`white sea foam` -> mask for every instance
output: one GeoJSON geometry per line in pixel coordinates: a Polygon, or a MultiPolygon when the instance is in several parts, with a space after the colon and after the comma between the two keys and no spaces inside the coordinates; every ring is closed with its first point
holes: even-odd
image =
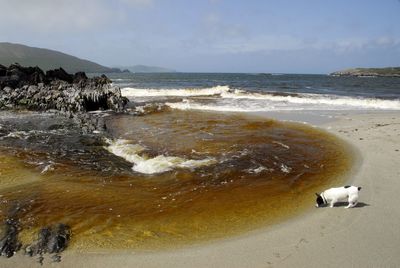
{"type": "Polygon", "coordinates": [[[312,104],[317,105],[323,107],[323,105],[336,106],[344,107],[343,106],[364,108],[377,109],[400,109],[400,100],[387,100],[372,98],[362,98],[341,96],[331,95],[309,94],[305,93],[294,95],[285,95],[254,93],[250,93],[242,91],[229,91],[221,94],[221,97],[225,98],[238,99],[267,100],[272,102],[294,104],[303,104],[308,105],[312,104]]]}
{"type": "Polygon", "coordinates": [[[216,99],[212,102],[201,102],[191,99],[186,99],[181,102],[169,103],[165,104],[172,108],[183,110],[207,110],[211,111],[244,112],[275,111],[312,110],[374,110],[378,109],[385,110],[400,110],[400,100],[388,100],[365,98],[361,98],[341,97],[325,95],[314,95],[308,94],[308,96],[277,96],[270,94],[263,94],[239,96],[229,93],[229,97],[225,95],[223,99],[216,99]]]}
{"type": "Polygon", "coordinates": [[[400,99],[389,100],[372,98],[353,97],[324,94],[311,94],[307,93],[289,94],[282,94],[267,92],[253,92],[236,89],[232,89],[227,86],[216,86],[208,88],[176,89],[154,89],[132,88],[123,88],[121,91],[124,96],[140,98],[165,97],[185,97],[187,99],[179,103],[167,103],[171,108],[183,110],[202,110],[232,112],[232,111],[243,112],[278,111],[305,110],[369,110],[373,109],[390,110],[400,110],[400,99]],[[200,102],[190,97],[205,96],[214,101],[211,103],[200,102]]]}
{"type": "Polygon", "coordinates": [[[232,89],[227,86],[215,86],[217,87],[190,89],[155,89],[125,88],[121,90],[123,95],[129,97],[151,97],[185,97],[189,99],[179,103],[166,103],[172,108],[186,110],[192,109],[197,110],[228,111],[251,112],[265,111],[316,110],[356,110],[360,109],[367,110],[371,109],[394,110],[400,110],[400,99],[389,100],[373,98],[354,97],[324,94],[311,94],[307,93],[289,94],[283,94],[263,92],[253,92],[236,89],[232,89]],[[190,98],[197,96],[206,96],[211,98],[215,102],[211,103],[202,103],[190,98]]]}
{"type": "Polygon", "coordinates": [[[39,130],[21,131],[17,131],[11,132],[6,135],[2,136],[0,136],[0,140],[7,138],[23,139],[26,140],[30,137],[32,136],[44,134],[51,134],[58,135],[65,134],[66,132],[66,130],[62,129],[58,129],[56,130],[51,130],[47,131],[39,130]]]}
{"type": "Polygon", "coordinates": [[[178,96],[206,96],[221,95],[222,93],[230,91],[230,88],[227,86],[214,86],[216,87],[206,88],[180,89],[155,89],[133,88],[129,88],[129,87],[121,89],[121,94],[126,97],[146,97],[167,96],[171,96],[169,97],[178,96]]]}
{"type": "Polygon", "coordinates": [[[50,161],[49,162],[43,169],[42,168],[41,174],[47,173],[47,172],[55,170],[54,169],[54,162],[50,161]]]}
{"type": "Polygon", "coordinates": [[[145,149],[142,145],[134,144],[128,140],[119,139],[115,141],[108,141],[109,146],[105,147],[108,151],[134,164],[132,169],[137,172],[147,174],[152,174],[165,172],[177,168],[186,168],[191,169],[203,166],[211,165],[216,163],[216,160],[213,158],[209,158],[198,160],[192,160],[174,156],[169,156],[159,155],[153,158],[148,157],[140,155],[145,149]]]}
{"type": "Polygon", "coordinates": [[[278,145],[279,145],[284,148],[286,149],[290,149],[291,148],[287,145],[283,143],[276,141],[271,142],[278,145]]]}
{"type": "Polygon", "coordinates": [[[290,173],[292,169],[292,168],[282,163],[280,166],[281,171],[285,173],[290,173]]]}
{"type": "Polygon", "coordinates": [[[274,169],[263,167],[265,166],[260,165],[259,167],[255,168],[247,169],[246,171],[251,174],[258,174],[265,171],[272,172],[273,170],[274,169]]]}
{"type": "Polygon", "coordinates": [[[196,101],[183,100],[182,102],[168,103],[167,101],[166,105],[170,107],[170,108],[182,110],[201,110],[208,111],[231,112],[246,112],[269,111],[274,110],[270,108],[272,107],[267,108],[252,106],[247,106],[241,107],[240,103],[236,103],[232,102],[231,104],[224,103],[224,104],[219,103],[217,104],[206,104],[195,102],[196,101]]]}

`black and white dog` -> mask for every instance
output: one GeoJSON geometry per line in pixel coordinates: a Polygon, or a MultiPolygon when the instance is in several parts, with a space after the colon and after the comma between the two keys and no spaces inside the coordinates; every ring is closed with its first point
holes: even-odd
{"type": "Polygon", "coordinates": [[[327,190],[326,190],[320,194],[316,193],[317,196],[316,201],[316,207],[320,207],[329,204],[330,207],[333,207],[335,203],[339,202],[340,201],[348,201],[348,206],[344,207],[346,208],[350,208],[355,207],[358,201],[358,194],[361,189],[361,187],[351,186],[343,186],[345,187],[331,188],[327,190]]]}

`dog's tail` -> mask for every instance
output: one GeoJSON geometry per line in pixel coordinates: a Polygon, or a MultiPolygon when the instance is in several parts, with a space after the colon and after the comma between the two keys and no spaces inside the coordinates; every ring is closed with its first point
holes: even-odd
{"type": "Polygon", "coordinates": [[[359,192],[362,188],[363,187],[361,187],[356,188],[358,189],[359,192]]]}

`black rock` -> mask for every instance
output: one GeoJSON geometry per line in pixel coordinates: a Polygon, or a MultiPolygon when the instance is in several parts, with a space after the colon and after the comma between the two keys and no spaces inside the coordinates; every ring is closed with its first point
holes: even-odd
{"type": "Polygon", "coordinates": [[[25,253],[32,257],[39,255],[38,260],[39,263],[42,264],[44,259],[43,255],[47,253],[50,254],[55,254],[50,258],[55,262],[61,262],[61,257],[59,254],[67,248],[69,241],[71,237],[71,231],[70,227],[64,224],[60,223],[53,226],[43,228],[39,231],[38,235],[38,239],[33,243],[25,248],[25,253]]]}
{"type": "Polygon", "coordinates": [[[47,228],[42,228],[39,232],[38,236],[38,240],[34,243],[33,244],[26,247],[25,251],[27,255],[31,256],[31,257],[39,254],[40,255],[47,252],[47,245],[50,237],[51,235],[51,231],[49,227],[45,227],[47,228]]]}
{"type": "Polygon", "coordinates": [[[95,84],[99,85],[103,85],[110,84],[112,81],[105,75],[103,74],[99,77],[94,77],[93,80],[95,84]]]}
{"type": "Polygon", "coordinates": [[[4,66],[0,64],[0,77],[3,76],[7,75],[6,74],[7,68],[4,66]]]}
{"type": "Polygon", "coordinates": [[[75,73],[75,74],[73,78],[73,83],[78,83],[76,84],[83,82],[87,82],[85,81],[89,79],[88,78],[85,73],[86,72],[79,72],[75,73]]]}
{"type": "Polygon", "coordinates": [[[125,110],[128,99],[122,96],[119,88],[112,86],[111,81],[107,76],[103,75],[99,77],[88,78],[85,73],[79,72],[74,75],[69,74],[61,68],[47,71],[46,74],[38,67],[23,67],[18,64],[13,64],[8,67],[0,66],[0,99],[0,109],[24,109],[40,111],[57,110],[69,117],[79,117],[82,123],[82,130],[92,131],[97,129],[102,130],[106,129],[105,124],[99,120],[90,116],[83,116],[87,111],[104,110],[110,110],[116,112],[121,112],[125,110]]]}
{"type": "Polygon", "coordinates": [[[106,141],[104,140],[102,136],[94,135],[82,135],[82,136],[79,141],[85,146],[95,146],[102,147],[107,145],[106,141]]]}
{"type": "Polygon", "coordinates": [[[14,88],[21,87],[25,85],[34,85],[45,82],[46,78],[44,72],[38,67],[23,67],[16,63],[11,65],[7,68],[3,67],[5,66],[0,67],[0,89],[8,86],[9,87],[14,88]]]}
{"type": "Polygon", "coordinates": [[[74,79],[74,76],[70,74],[67,73],[63,68],[59,68],[59,69],[50,70],[46,71],[46,78],[50,81],[60,80],[63,81],[70,83],[72,83],[74,79]]]}
{"type": "Polygon", "coordinates": [[[21,243],[18,240],[18,236],[19,228],[18,221],[14,219],[7,219],[5,222],[5,228],[3,236],[0,239],[0,254],[1,256],[5,256],[8,258],[12,257],[21,247],[21,243]]]}
{"type": "Polygon", "coordinates": [[[52,229],[47,246],[47,252],[50,253],[59,253],[63,251],[68,245],[71,235],[71,231],[70,227],[64,224],[60,223],[61,224],[58,224],[54,227],[52,229]]]}

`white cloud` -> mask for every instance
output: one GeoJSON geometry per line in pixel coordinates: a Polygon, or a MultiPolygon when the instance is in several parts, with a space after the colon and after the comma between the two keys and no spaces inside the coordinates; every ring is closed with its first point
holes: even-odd
{"type": "Polygon", "coordinates": [[[400,39],[384,36],[373,38],[339,38],[335,40],[326,40],[301,38],[289,35],[259,35],[241,34],[240,32],[230,35],[226,28],[225,30],[218,29],[225,32],[224,34],[220,33],[212,36],[221,36],[223,38],[213,38],[209,36],[205,39],[200,39],[196,42],[203,46],[204,51],[211,52],[218,54],[225,53],[252,53],[259,52],[268,53],[276,51],[297,51],[310,49],[311,50],[329,50],[336,53],[341,54],[369,49],[385,49],[391,47],[400,47],[400,39]]]}
{"type": "Polygon", "coordinates": [[[48,32],[54,30],[58,30],[63,31],[68,29],[75,30],[84,30],[92,27],[107,15],[104,9],[95,4],[96,1],[91,0],[87,1],[72,0],[68,1],[48,0],[31,1],[27,0],[20,0],[18,1],[0,1],[0,5],[2,10],[0,18],[1,27],[0,28],[1,32],[12,29],[16,31],[20,28],[38,32],[48,32]]]}
{"type": "Polygon", "coordinates": [[[396,46],[400,45],[400,38],[395,38],[386,36],[382,36],[382,37],[377,38],[375,42],[376,42],[377,45],[388,46],[396,46]]]}
{"type": "Polygon", "coordinates": [[[213,26],[219,23],[220,21],[220,17],[215,13],[209,13],[205,15],[204,20],[205,24],[207,24],[209,26],[213,26]]]}
{"type": "Polygon", "coordinates": [[[342,54],[350,52],[372,49],[380,49],[384,50],[389,48],[400,47],[400,39],[387,36],[381,36],[373,38],[364,38],[358,37],[340,39],[333,42],[328,43],[322,43],[321,46],[322,49],[331,49],[337,53],[342,54]]]}
{"type": "Polygon", "coordinates": [[[266,35],[262,36],[256,36],[245,39],[239,40],[235,40],[222,42],[217,44],[217,49],[221,51],[232,53],[248,53],[261,51],[284,50],[296,50],[305,48],[306,44],[301,40],[287,35],[275,36],[269,36],[266,35]]]}
{"type": "Polygon", "coordinates": [[[268,28],[262,31],[258,28],[253,29],[248,26],[239,19],[227,18],[216,12],[209,12],[203,15],[199,28],[193,32],[192,37],[186,42],[191,44],[192,50],[196,50],[201,53],[223,54],[224,53],[258,53],[256,52],[269,53],[279,51],[300,51],[304,50],[325,51],[330,51],[339,54],[344,54],[366,49],[383,49],[393,47],[400,49],[400,38],[394,38],[390,36],[383,36],[367,37],[361,36],[326,38],[320,38],[319,35],[303,37],[301,32],[294,34],[287,33],[275,34],[270,33],[268,28]]]}
{"type": "Polygon", "coordinates": [[[227,23],[222,20],[219,14],[211,12],[204,15],[200,24],[200,28],[195,31],[193,39],[201,39],[201,43],[206,43],[220,45],[226,41],[231,42],[240,42],[244,40],[248,37],[248,30],[239,23],[227,23]]]}
{"type": "Polygon", "coordinates": [[[97,29],[110,23],[118,22],[120,18],[124,18],[120,12],[129,12],[129,9],[148,7],[153,4],[153,0],[119,0],[115,1],[101,0],[39,0],[16,0],[12,1],[6,0],[0,0],[0,35],[13,31],[45,33],[65,33],[85,31],[97,29]]]}
{"type": "Polygon", "coordinates": [[[121,2],[127,4],[131,6],[138,7],[146,7],[151,6],[155,3],[154,2],[153,0],[118,0],[121,2]]]}

